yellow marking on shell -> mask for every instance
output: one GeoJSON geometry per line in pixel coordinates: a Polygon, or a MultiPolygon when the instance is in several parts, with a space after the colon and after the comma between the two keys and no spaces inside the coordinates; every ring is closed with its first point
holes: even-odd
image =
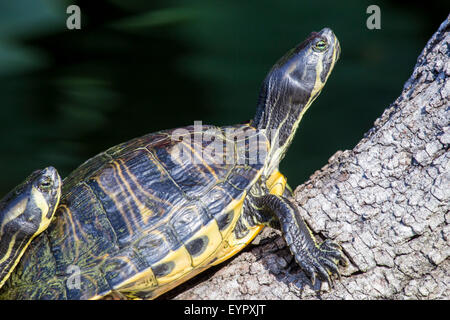
{"type": "Polygon", "coordinates": [[[222,211],[227,212],[233,211],[233,218],[231,222],[227,228],[221,231],[221,232],[223,239],[226,239],[229,235],[234,229],[237,222],[241,214],[243,203],[247,194],[245,191],[241,198],[232,200],[228,206],[222,211]]]}
{"type": "Polygon", "coordinates": [[[136,298],[133,293],[140,292],[146,292],[151,290],[158,285],[156,278],[151,268],[147,268],[147,269],[143,271],[128,279],[120,285],[120,288],[114,289],[128,298],[136,298]]]}
{"type": "Polygon", "coordinates": [[[227,206],[227,210],[234,210],[235,212],[233,220],[229,227],[221,233],[216,221],[212,221],[206,226],[197,232],[191,239],[192,240],[203,235],[208,236],[209,242],[206,250],[197,257],[192,257],[187,250],[183,247],[171,253],[162,260],[157,263],[158,265],[165,263],[174,262],[176,267],[167,275],[163,277],[157,278],[157,287],[141,291],[151,291],[151,298],[153,299],[195,276],[213,265],[211,262],[217,257],[223,257],[223,246],[229,246],[224,241],[223,236],[230,237],[240,214],[245,197],[245,193],[240,199],[234,200],[227,206]]]}
{"type": "MultiPolygon", "coordinates": [[[[171,178],[167,171],[161,164],[159,160],[156,156],[157,155],[153,154],[152,150],[147,147],[146,149],[148,153],[147,154],[148,157],[151,162],[156,166],[158,170],[161,174],[171,178]]],[[[172,178],[171,181],[173,181],[172,178]]],[[[177,186],[179,185],[177,184],[176,184],[177,186]]]]}
{"type": "MultiPolygon", "coordinates": [[[[223,251],[223,247],[228,245],[223,237],[230,237],[233,233],[236,223],[240,215],[246,194],[244,193],[240,199],[235,199],[228,205],[224,211],[234,210],[234,216],[232,221],[225,231],[224,229],[221,233],[215,220],[211,221],[208,225],[197,232],[191,239],[192,240],[203,235],[208,236],[209,241],[207,249],[203,253],[197,257],[192,257],[184,246],[172,252],[156,264],[160,264],[174,262],[176,267],[166,276],[157,278],[157,286],[154,288],[147,288],[141,291],[151,292],[151,298],[153,299],[195,276],[213,265],[211,262],[217,257],[221,257],[224,255],[223,251]]],[[[237,251],[232,254],[237,253],[237,251]]],[[[220,260],[224,261],[225,259],[220,260]]]]}
{"type": "MultiPolygon", "coordinates": [[[[195,158],[199,159],[201,162],[205,167],[213,176],[215,180],[218,180],[218,177],[216,173],[205,161],[202,154],[199,155],[196,151],[195,148],[193,148],[188,144],[184,142],[184,139],[182,142],[183,146],[184,145],[189,149],[190,149],[195,158]]],[[[199,172],[206,178],[204,179],[208,179],[208,177],[204,174],[203,170],[200,170],[199,168],[199,172]]],[[[194,162],[193,164],[195,167],[196,160],[192,159],[190,159],[194,162]]]]}
{"type": "MultiPolygon", "coordinates": [[[[252,241],[257,234],[261,231],[264,226],[262,225],[258,225],[253,227],[249,227],[249,232],[244,238],[237,240],[234,235],[233,231],[237,222],[241,215],[241,211],[243,210],[243,203],[247,194],[245,192],[241,199],[233,200],[231,204],[227,206],[228,210],[224,211],[226,212],[229,210],[234,210],[234,215],[232,223],[223,231],[222,230],[223,241],[221,245],[217,250],[208,263],[207,267],[218,264],[230,258],[236,254],[240,251],[252,241]]],[[[259,180],[259,175],[249,184],[253,185],[257,178],[259,180]]]]}
{"type": "MultiPolygon", "coordinates": [[[[70,243],[74,248],[75,249],[75,253],[73,259],[73,261],[77,261],[79,256],[79,244],[80,240],[78,237],[77,232],[77,228],[73,219],[72,213],[70,209],[66,205],[62,205],[58,207],[60,208],[59,209],[63,210],[64,214],[62,215],[64,220],[68,222],[66,223],[70,226],[74,240],[74,241],[70,243]]],[[[66,242],[65,240],[62,236],[59,240],[61,243],[61,247],[62,245],[63,252],[71,252],[73,251],[67,249],[66,246],[66,242]]],[[[65,231],[60,230],[60,234],[63,235],[65,234],[65,231]]]]}
{"type": "Polygon", "coordinates": [[[215,220],[211,220],[209,224],[202,228],[195,234],[194,234],[190,240],[193,240],[205,236],[208,238],[208,243],[205,250],[199,255],[195,257],[191,255],[192,261],[192,266],[197,267],[208,259],[217,249],[223,241],[221,231],[220,233],[219,228],[215,220]]]}
{"type": "MultiPolygon", "coordinates": [[[[108,191],[103,185],[101,181],[100,176],[99,176],[95,178],[95,179],[100,187],[109,197],[113,202],[115,207],[119,212],[125,223],[127,230],[130,235],[134,235],[134,232],[129,220],[128,219],[126,214],[123,209],[121,202],[116,199],[116,195],[108,191]]],[[[120,187],[120,191],[123,195],[123,183],[120,182],[122,182],[117,175],[116,170],[116,165],[113,160],[113,162],[109,163],[113,165],[111,168],[113,172],[112,174],[114,178],[118,181],[116,185],[119,189],[120,187]]]]}
{"type": "Polygon", "coordinates": [[[112,290],[101,295],[97,295],[89,298],[91,300],[96,300],[100,299],[109,294],[113,291],[118,291],[116,292],[122,293],[128,297],[132,295],[132,293],[145,291],[157,285],[156,279],[150,267],[140,272],[134,264],[128,257],[124,256],[118,256],[113,258],[115,259],[123,261],[130,267],[135,271],[135,275],[127,279],[123,282],[116,286],[112,290]]]}
{"type": "MultiPolygon", "coordinates": [[[[153,299],[186,281],[210,267],[210,261],[214,259],[222,243],[222,238],[216,221],[212,220],[209,224],[197,232],[191,239],[193,240],[206,234],[209,239],[207,247],[198,257],[192,257],[184,246],[172,252],[162,260],[157,263],[157,265],[173,262],[175,266],[168,275],[156,278],[155,282],[147,282],[141,279],[141,275],[137,275],[126,283],[130,282],[132,284],[125,288],[121,285],[119,289],[116,289],[130,298],[134,299],[137,297],[132,293],[139,292],[145,292],[150,293],[151,298],[153,299]]],[[[145,278],[148,276],[144,274],[143,277],[145,278]]]]}
{"type": "Polygon", "coordinates": [[[24,198],[24,199],[17,203],[12,209],[8,211],[6,216],[4,217],[3,222],[0,229],[0,238],[3,234],[3,227],[11,221],[14,220],[19,216],[24,213],[28,203],[28,198],[24,198]]]}
{"type": "Polygon", "coordinates": [[[200,266],[194,269],[190,270],[190,272],[179,278],[169,283],[162,285],[156,287],[150,290],[147,290],[147,292],[151,292],[150,299],[154,299],[163,294],[183,283],[209,268],[212,265],[207,265],[209,266],[200,266]]]}
{"type": "Polygon", "coordinates": [[[131,260],[126,256],[117,256],[113,259],[120,260],[126,263],[128,267],[131,267],[137,274],[139,271],[135,265],[132,260],[131,260]]]}
{"type": "MultiPolygon", "coordinates": [[[[116,293],[124,296],[128,299],[135,299],[135,292],[145,292],[152,291],[158,284],[155,276],[151,268],[149,267],[139,272],[135,265],[128,257],[124,256],[117,256],[112,258],[123,261],[128,265],[133,268],[135,272],[135,275],[118,284],[108,292],[103,292],[102,294],[98,294],[88,298],[90,300],[100,300],[113,293],[116,293]]],[[[106,254],[98,258],[102,260],[99,264],[102,264],[109,255],[106,254]]]]}
{"type": "MultiPolygon", "coordinates": [[[[95,275],[93,277],[91,274],[87,273],[83,273],[82,276],[84,281],[83,281],[85,286],[86,285],[86,281],[89,281],[92,285],[95,288],[88,291],[85,293],[92,294],[92,291],[96,293],[99,291],[98,282],[95,275]]],[[[86,298],[86,297],[82,295],[80,299],[85,300],[86,298]]],[[[92,300],[91,298],[88,299],[92,300]]]]}
{"type": "Polygon", "coordinates": [[[248,245],[259,233],[264,227],[263,225],[258,225],[253,227],[249,228],[249,231],[246,236],[240,239],[236,239],[235,234],[231,233],[227,239],[223,243],[222,249],[218,251],[217,254],[218,259],[212,262],[210,265],[213,266],[218,264],[229,259],[230,258],[235,255],[248,245]]]}
{"type": "Polygon", "coordinates": [[[125,282],[123,288],[122,287],[120,291],[122,292],[126,291],[131,292],[135,292],[144,291],[149,288],[157,286],[158,283],[154,274],[151,268],[147,268],[146,270],[140,273],[134,277],[125,282]]]}
{"type": "MultiPolygon", "coordinates": [[[[132,189],[129,183],[125,177],[124,178],[123,173],[119,163],[120,163],[126,168],[127,168],[123,161],[119,159],[118,162],[113,162],[121,181],[124,185],[134,202],[138,210],[138,213],[143,222],[146,223],[151,215],[154,212],[147,207],[137,198],[135,193],[132,189]]],[[[140,226],[136,223],[136,228],[140,229],[137,231],[141,232],[140,226]]],[[[134,210],[129,210],[129,215],[131,215],[133,211],[134,210]]],[[[130,200],[131,199],[127,198],[127,201],[130,205],[130,200]]],[[[132,175],[128,172],[131,177],[132,175]]],[[[139,185],[138,182],[137,185],[139,185]]]]}
{"type": "MultiPolygon", "coordinates": [[[[186,281],[212,266],[231,257],[245,247],[259,232],[263,226],[258,226],[253,229],[245,239],[240,239],[238,243],[233,243],[234,235],[233,231],[240,216],[246,194],[245,192],[241,197],[230,202],[224,210],[225,213],[233,209],[234,215],[233,220],[227,228],[220,233],[217,223],[214,219],[206,226],[197,232],[190,240],[203,236],[207,236],[209,240],[206,250],[197,257],[192,257],[184,246],[170,253],[156,264],[155,266],[166,263],[174,263],[174,267],[169,274],[162,277],[156,277],[150,268],[138,274],[119,285],[115,290],[123,294],[128,298],[137,299],[136,292],[147,293],[151,299],[153,299],[186,281]],[[221,260],[213,260],[217,258],[221,260]]],[[[260,175],[258,175],[249,183],[253,185],[260,175]]],[[[90,299],[100,299],[104,297],[97,295],[90,299]]]]}
{"type": "MultiPolygon", "coordinates": [[[[136,203],[139,203],[127,180],[123,175],[120,165],[121,161],[123,164],[122,160],[118,160],[111,163],[115,168],[114,172],[116,173],[116,177],[119,181],[120,189],[121,187],[122,194],[125,194],[126,189],[136,203]]],[[[117,205],[117,201],[113,200],[117,209],[119,210],[126,224],[129,229],[130,235],[134,233],[135,229],[131,226],[132,222],[129,221],[127,216],[123,209],[117,205]]],[[[129,209],[127,211],[129,216],[134,217],[133,221],[136,221],[133,212],[129,197],[127,197],[125,201],[129,209]]],[[[135,227],[139,229],[140,225],[136,224],[135,223],[135,227]]],[[[143,230],[137,230],[140,232],[143,230]]],[[[123,203],[124,201],[120,202],[123,203]]]]}
{"type": "MultiPolygon", "coordinates": [[[[190,279],[212,266],[211,262],[220,254],[224,243],[221,236],[218,226],[215,220],[213,220],[206,226],[207,230],[200,230],[191,240],[195,239],[203,233],[208,236],[209,240],[208,248],[198,257],[191,257],[192,265],[187,271],[171,277],[172,279],[161,284],[161,278],[157,278],[158,282],[158,286],[146,291],[151,291],[151,299],[155,298],[190,279]]],[[[167,258],[162,261],[168,261],[167,258]]],[[[175,272],[172,270],[171,275],[175,272]]]]}
{"type": "Polygon", "coordinates": [[[174,251],[172,251],[165,257],[162,260],[158,261],[157,265],[168,263],[174,263],[174,266],[170,273],[164,276],[160,277],[156,277],[157,282],[159,286],[164,285],[173,281],[181,277],[185,274],[192,270],[192,262],[190,254],[184,246],[183,246],[178,249],[174,251]]]}
{"type": "MultiPolygon", "coordinates": [[[[133,181],[137,189],[144,195],[148,198],[155,201],[161,203],[165,208],[174,206],[170,201],[162,199],[152,194],[145,190],[136,178],[130,171],[128,167],[124,163],[124,168],[128,175],[133,181]]],[[[138,208],[144,223],[147,224],[149,218],[155,213],[140,201],[136,197],[134,192],[129,188],[129,192],[133,197],[138,204],[138,208]]],[[[147,152],[150,152],[146,149],[143,149],[147,152]]]]}
{"type": "Polygon", "coordinates": [[[249,232],[246,237],[243,238],[238,241],[236,239],[233,231],[235,228],[236,223],[240,217],[243,209],[243,203],[245,197],[234,207],[234,215],[233,220],[229,227],[222,233],[224,240],[214,256],[217,259],[211,262],[210,266],[218,264],[230,258],[240,251],[253,240],[253,239],[260,231],[264,227],[262,226],[249,227],[249,232]]]}
{"type": "MultiPolygon", "coordinates": [[[[251,227],[247,226],[249,231],[246,236],[240,239],[236,239],[234,231],[225,240],[221,249],[217,252],[216,256],[219,258],[210,264],[215,265],[227,260],[239,252],[249,244],[259,233],[264,227],[264,225],[258,225],[251,227]]],[[[280,196],[283,194],[286,184],[286,178],[278,171],[273,172],[267,180],[266,185],[269,190],[269,193],[280,196]]]]}
{"type": "MultiPolygon", "coordinates": [[[[74,220],[73,219],[72,213],[70,209],[66,207],[70,215],[71,221],[73,225],[72,229],[74,234],[75,234],[77,240],[80,240],[78,236],[76,235],[75,231],[79,232],[81,236],[81,238],[85,239],[81,241],[89,241],[90,236],[85,232],[83,227],[81,223],[78,219],[74,220]]],[[[80,183],[89,190],[91,190],[90,189],[89,185],[84,182],[80,183]]],[[[88,201],[93,202],[94,197],[89,200],[85,200],[88,201]]],[[[95,216],[95,221],[97,222],[98,220],[98,216],[95,216]]],[[[62,206],[60,207],[64,206],[66,205],[60,205],[62,206]]]]}
{"type": "Polygon", "coordinates": [[[69,224],[70,224],[75,241],[78,242],[79,240],[78,235],[77,237],[76,227],[73,218],[71,210],[67,207],[69,206],[62,204],[59,208],[65,212],[64,217],[67,217],[68,219],[69,224]]]}
{"type": "Polygon", "coordinates": [[[148,156],[151,162],[156,165],[157,168],[161,174],[166,176],[180,191],[182,194],[186,196],[185,192],[183,190],[180,186],[171,176],[167,170],[161,163],[157,157],[152,151],[152,150],[147,148],[148,154],[148,156]]]}

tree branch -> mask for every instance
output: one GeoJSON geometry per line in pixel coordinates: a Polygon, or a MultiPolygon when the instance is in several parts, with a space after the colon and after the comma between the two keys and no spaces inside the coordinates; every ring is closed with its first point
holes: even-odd
{"type": "Polygon", "coordinates": [[[330,238],[339,242],[351,264],[346,268],[340,267],[343,276],[334,289],[327,291],[327,284],[318,282],[314,288],[301,269],[296,266],[283,239],[278,232],[268,229],[258,238],[259,244],[254,245],[227,264],[216,268],[180,287],[169,296],[178,299],[354,299],[406,299],[450,299],[450,214],[450,131],[449,122],[450,62],[450,15],[429,41],[419,58],[412,75],[404,86],[402,94],[375,122],[374,126],[356,146],[353,150],[339,151],[329,159],[329,163],[311,176],[310,180],[295,189],[295,199],[312,230],[321,238],[330,238]]]}

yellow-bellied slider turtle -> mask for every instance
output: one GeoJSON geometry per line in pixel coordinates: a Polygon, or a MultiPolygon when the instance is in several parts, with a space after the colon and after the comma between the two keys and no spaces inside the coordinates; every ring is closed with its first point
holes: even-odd
{"type": "Polygon", "coordinates": [[[33,239],[47,228],[51,221],[58,205],[61,192],[61,180],[57,171],[53,167],[49,167],[42,170],[38,170],[34,172],[21,184],[15,188],[0,201],[0,289],[6,281],[33,239]]]}
{"type": "Polygon", "coordinates": [[[53,224],[28,247],[21,261],[0,293],[0,298],[27,299],[99,299],[113,293],[127,298],[154,298],[211,266],[230,258],[251,242],[265,225],[279,226],[297,262],[314,282],[316,275],[329,283],[333,274],[338,274],[337,263],[346,261],[339,246],[328,240],[318,245],[300,215],[297,206],[289,200],[285,177],[278,171],[278,165],[289,147],[302,116],[321,91],[340,54],[340,47],[337,39],[331,30],[327,28],[315,33],[280,59],[269,72],[262,86],[256,115],[250,123],[225,127],[193,126],[149,134],[114,147],[87,161],[64,180],[62,197],[53,224]]]}

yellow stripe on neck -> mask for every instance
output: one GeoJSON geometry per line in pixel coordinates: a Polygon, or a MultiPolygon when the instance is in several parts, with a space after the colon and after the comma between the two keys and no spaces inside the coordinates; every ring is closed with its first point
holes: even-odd
{"type": "Polygon", "coordinates": [[[15,205],[12,209],[8,211],[2,222],[2,224],[0,227],[0,239],[2,236],[4,231],[3,230],[5,225],[19,217],[22,213],[23,214],[26,209],[28,202],[29,199],[26,197],[15,205]]]}
{"type": "Polygon", "coordinates": [[[40,210],[41,214],[41,219],[38,230],[35,233],[35,235],[39,234],[47,228],[51,220],[47,218],[48,211],[50,210],[49,206],[47,201],[39,190],[33,187],[31,193],[31,199],[40,210]]]}

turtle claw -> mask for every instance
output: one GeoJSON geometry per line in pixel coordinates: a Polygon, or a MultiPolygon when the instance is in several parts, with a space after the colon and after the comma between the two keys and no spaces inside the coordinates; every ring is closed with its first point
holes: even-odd
{"type": "Polygon", "coordinates": [[[337,243],[330,240],[325,240],[319,247],[321,251],[326,252],[326,254],[331,257],[329,258],[335,258],[331,261],[335,264],[340,264],[344,266],[345,267],[349,265],[349,263],[342,251],[342,247],[338,244],[337,243]]]}
{"type": "Polygon", "coordinates": [[[311,281],[313,287],[318,277],[322,282],[327,282],[330,289],[334,287],[334,276],[335,274],[340,282],[341,276],[338,268],[338,264],[341,263],[346,266],[348,262],[341,250],[341,248],[338,244],[328,240],[317,246],[312,247],[303,254],[299,254],[296,260],[300,266],[305,272],[311,281]]]}

